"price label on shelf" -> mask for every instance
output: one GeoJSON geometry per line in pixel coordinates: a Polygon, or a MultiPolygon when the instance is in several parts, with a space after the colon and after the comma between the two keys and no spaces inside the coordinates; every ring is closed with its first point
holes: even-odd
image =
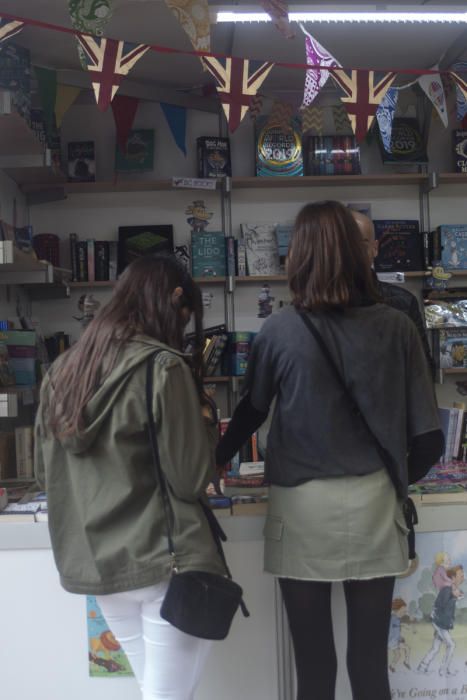
{"type": "Polygon", "coordinates": [[[378,272],[377,275],[378,280],[382,282],[393,283],[397,283],[401,284],[405,282],[405,276],[404,272],[388,272],[384,273],[378,272]]]}
{"type": "Polygon", "coordinates": [[[172,177],[172,186],[175,188],[200,189],[205,190],[215,190],[217,183],[216,179],[212,178],[198,178],[176,177],[172,177]]]}

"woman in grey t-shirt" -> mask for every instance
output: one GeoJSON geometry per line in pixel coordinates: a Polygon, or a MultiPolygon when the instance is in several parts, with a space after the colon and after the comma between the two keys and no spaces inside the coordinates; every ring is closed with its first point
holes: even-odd
{"type": "Polygon", "coordinates": [[[407,534],[401,505],[407,495],[408,467],[421,473],[437,460],[444,446],[428,367],[415,325],[405,314],[380,302],[362,235],[348,209],[338,202],[324,202],[305,206],[297,217],[288,257],[288,279],[294,305],[269,318],[254,342],[245,383],[244,396],[217,451],[218,464],[225,464],[265,419],[274,398],[275,402],[266,455],[266,476],[271,488],[265,530],[265,570],[279,578],[294,645],[298,684],[297,700],[335,700],[336,660],[331,617],[331,582],[343,581],[348,619],[348,670],[355,700],[390,700],[387,666],[387,643],[394,578],[408,567],[407,534]],[[304,314],[312,322],[369,427],[356,412],[317,343],[300,316],[304,314]],[[391,465],[391,474],[371,432],[386,452],[391,465]]]}

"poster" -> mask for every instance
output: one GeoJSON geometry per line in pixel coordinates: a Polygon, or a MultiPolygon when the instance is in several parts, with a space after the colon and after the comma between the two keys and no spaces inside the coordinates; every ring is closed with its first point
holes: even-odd
{"type": "Polygon", "coordinates": [[[418,565],[410,576],[397,579],[394,593],[388,647],[388,657],[392,695],[393,699],[426,698],[467,698],[467,584],[464,580],[464,571],[467,567],[467,531],[417,533],[416,547],[419,560],[418,565]]]}
{"type": "Polygon", "coordinates": [[[89,676],[93,677],[97,677],[101,678],[112,677],[132,676],[133,674],[127,659],[120,645],[111,632],[94,596],[87,596],[87,620],[88,642],[89,676]]]}

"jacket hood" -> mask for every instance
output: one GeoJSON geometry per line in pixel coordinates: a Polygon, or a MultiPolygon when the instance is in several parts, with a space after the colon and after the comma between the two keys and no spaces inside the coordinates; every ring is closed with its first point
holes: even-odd
{"type": "Polygon", "coordinates": [[[184,354],[147,336],[134,336],[124,347],[118,357],[115,365],[86,406],[84,413],[84,419],[85,427],[79,434],[59,439],[64,449],[74,454],[79,454],[89,449],[98,437],[102,425],[114,408],[116,403],[121,399],[135,370],[159,349],[166,350],[183,358],[184,354]]]}

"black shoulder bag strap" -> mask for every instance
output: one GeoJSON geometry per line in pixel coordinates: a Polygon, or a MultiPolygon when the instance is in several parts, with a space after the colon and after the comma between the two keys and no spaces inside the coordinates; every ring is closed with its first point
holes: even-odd
{"type": "MultiPolygon", "coordinates": [[[[152,407],[153,395],[153,371],[155,358],[162,352],[170,352],[164,349],[159,349],[149,357],[147,364],[146,381],[146,403],[150,441],[152,450],[152,457],[158,483],[160,487],[165,520],[167,531],[168,549],[172,559],[173,571],[177,572],[173,535],[171,511],[167,482],[161,466],[156,429],[152,407]]],[[[233,579],[226,560],[221,541],[226,541],[227,537],[212,511],[202,500],[198,498],[198,503],[201,507],[206,518],[218,552],[226,571],[228,578],[233,579]]],[[[242,598],[240,602],[240,607],[244,616],[249,618],[250,614],[242,598]]]]}
{"type": "MultiPolygon", "coordinates": [[[[401,485],[395,471],[392,457],[373,432],[343,378],[321,335],[307,313],[302,311],[297,312],[308,330],[313,336],[323,355],[326,360],[343,392],[352,411],[358,417],[373,441],[380,457],[384,464],[388,472],[395,489],[399,496],[401,496],[401,485]]],[[[418,519],[416,509],[412,500],[408,497],[404,502],[404,514],[407,526],[409,530],[408,538],[409,548],[409,559],[415,558],[415,540],[414,525],[418,523],[418,519]]]]}

